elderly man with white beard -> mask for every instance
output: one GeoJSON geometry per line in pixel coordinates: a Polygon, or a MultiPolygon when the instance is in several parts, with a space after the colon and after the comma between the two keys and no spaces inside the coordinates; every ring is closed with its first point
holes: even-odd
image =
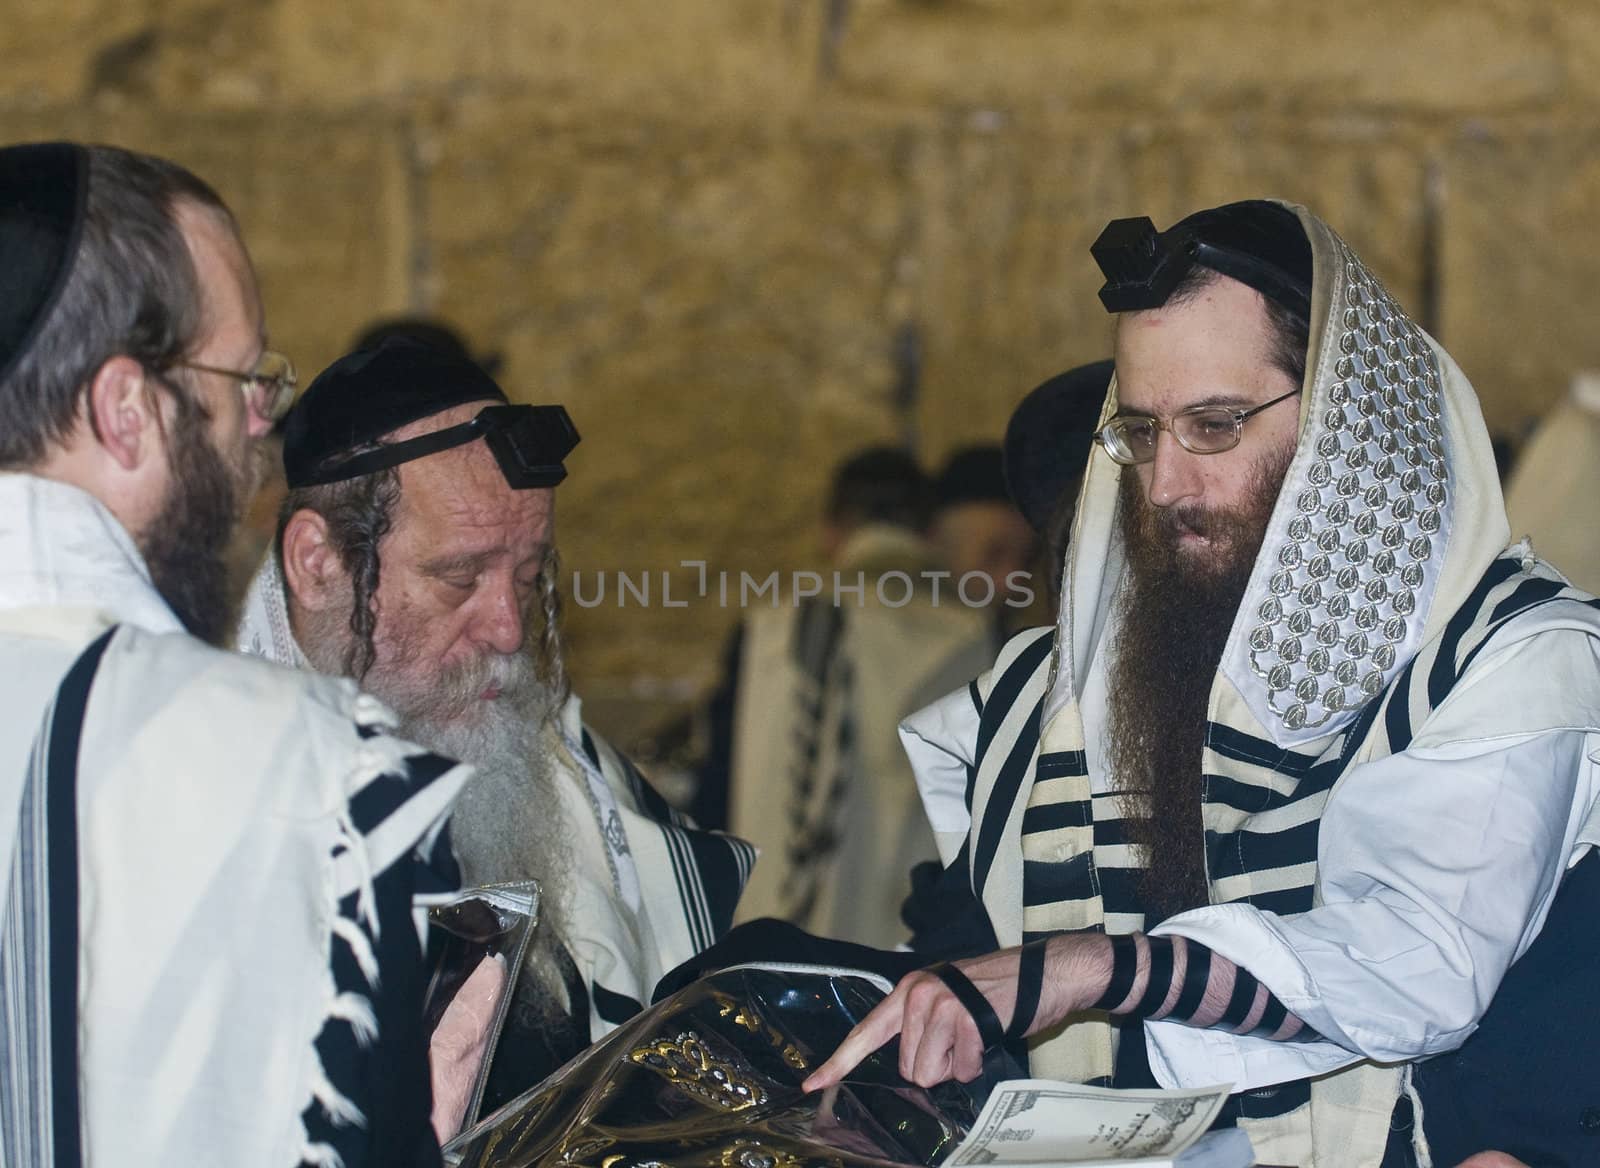
{"type": "Polygon", "coordinates": [[[449,823],[452,842],[467,887],[536,879],[542,889],[540,921],[491,1070],[485,1108],[527,1088],[638,1010],[661,974],[700,952],[725,930],[754,860],[753,848],[731,837],[699,831],[669,808],[625,759],[585,727],[564,675],[553,532],[554,490],[578,436],[562,406],[509,405],[503,391],[481,368],[455,354],[404,337],[342,357],[313,382],[287,419],[284,456],[288,487],[275,548],[251,584],[238,647],[300,668],[353,677],[397,711],[408,735],[478,766],[449,823]]]}

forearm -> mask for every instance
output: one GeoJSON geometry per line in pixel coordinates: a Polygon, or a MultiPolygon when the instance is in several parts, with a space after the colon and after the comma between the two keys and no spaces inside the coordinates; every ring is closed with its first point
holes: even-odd
{"type": "Polygon", "coordinates": [[[1059,975],[1072,989],[1069,1000],[1070,1009],[1103,1009],[1117,1015],[1216,1029],[1278,1041],[1309,1041],[1319,1037],[1314,1030],[1293,1013],[1250,972],[1196,942],[1183,937],[1134,935],[1109,937],[1099,934],[1076,934],[1054,939],[1052,947],[1060,947],[1059,975]]]}

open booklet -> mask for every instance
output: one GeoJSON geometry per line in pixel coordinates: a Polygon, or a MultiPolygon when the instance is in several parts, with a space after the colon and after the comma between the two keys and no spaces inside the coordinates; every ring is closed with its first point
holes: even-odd
{"type": "Polygon", "coordinates": [[[1115,1090],[1043,1080],[1012,1080],[997,1085],[967,1135],[944,1162],[944,1168],[991,1168],[1072,1166],[1078,1168],[1180,1165],[1184,1168],[1248,1168],[1255,1161],[1248,1137],[1237,1129],[1205,1134],[1227,1098],[1228,1087],[1187,1090],[1115,1090]]]}

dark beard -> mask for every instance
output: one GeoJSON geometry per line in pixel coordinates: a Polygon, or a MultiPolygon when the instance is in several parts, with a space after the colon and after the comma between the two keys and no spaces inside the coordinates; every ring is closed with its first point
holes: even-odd
{"type": "Polygon", "coordinates": [[[167,452],[172,481],[164,505],[147,529],[141,548],[154,586],[190,634],[213,645],[224,645],[233,627],[226,551],[238,518],[245,486],[242,473],[232,472],[205,432],[203,415],[196,409],[182,411],[173,425],[167,452]]]}
{"type": "Polygon", "coordinates": [[[1117,631],[1109,677],[1107,754],[1114,785],[1121,791],[1127,841],[1138,849],[1143,868],[1139,889],[1149,923],[1209,902],[1202,821],[1202,757],[1212,685],[1293,450],[1259,463],[1245,505],[1231,513],[1152,507],[1133,473],[1123,473],[1119,514],[1129,568],[1118,600],[1117,631]],[[1185,530],[1206,534],[1213,546],[1190,555],[1179,550],[1179,534],[1185,530]]]}

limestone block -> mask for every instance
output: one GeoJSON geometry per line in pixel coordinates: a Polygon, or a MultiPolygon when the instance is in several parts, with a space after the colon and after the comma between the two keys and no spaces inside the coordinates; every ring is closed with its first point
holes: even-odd
{"type": "Polygon", "coordinates": [[[1600,8],[1583,0],[1561,0],[1552,5],[1551,19],[1563,54],[1564,95],[1571,101],[1592,103],[1600,97],[1600,8]]]}
{"type": "MultiPolygon", "coordinates": [[[[485,107],[438,133],[426,187],[438,307],[507,352],[506,381],[520,397],[566,403],[584,437],[559,496],[561,544],[568,568],[610,573],[675,572],[675,599],[682,596],[682,560],[706,560],[712,573],[814,566],[813,531],[832,464],[857,446],[896,434],[887,301],[907,197],[907,178],[897,170],[892,140],[800,128],[782,136],[701,134],[666,125],[616,133],[548,128],[503,107],[485,107]]],[[[614,678],[661,671],[708,676],[721,637],[736,616],[709,598],[683,608],[617,606],[614,576],[605,605],[571,613],[585,676],[614,678]]]]}
{"type": "Polygon", "coordinates": [[[141,43],[148,42],[159,5],[152,0],[13,0],[7,5],[2,33],[6,66],[0,92],[7,104],[41,104],[76,100],[88,93],[97,65],[109,51],[113,67],[116,62],[115,47],[137,54],[141,43]]]}
{"type": "Polygon", "coordinates": [[[4,37],[6,72],[0,83],[0,100],[14,104],[38,104],[98,98],[119,102],[150,102],[171,108],[255,108],[276,96],[276,67],[268,3],[219,4],[212,0],[128,0],[16,0],[7,7],[4,37]]]}
{"type": "Polygon", "coordinates": [[[1344,236],[1404,304],[1417,305],[1423,259],[1421,205],[1424,165],[1416,152],[1374,135],[1306,134],[1294,126],[1232,126],[1223,130],[1132,128],[1113,134],[1064,134],[1025,125],[982,132],[968,122],[932,152],[926,255],[925,322],[930,350],[922,414],[929,455],[936,458],[967,442],[999,440],[1012,408],[1029,389],[1057,371],[1110,355],[1112,323],[1095,295],[1103,280],[1088,248],[1112,218],[1147,214],[1162,229],[1194,210],[1242,198],[1273,196],[1307,204],[1344,236]]]}
{"type": "Polygon", "coordinates": [[[502,0],[349,0],[335,5],[316,0],[279,0],[274,9],[286,94],[297,100],[329,105],[399,98],[420,92],[518,86],[538,92],[547,102],[587,108],[673,110],[691,118],[698,107],[791,101],[807,88],[816,53],[817,5],[789,0],[613,0],[600,4],[572,0],[532,3],[502,0]]]}
{"type": "Polygon", "coordinates": [[[1286,5],[1270,0],[1199,3],[1181,0],[857,0],[841,47],[840,82],[875,96],[922,103],[1134,110],[1249,109],[1271,104],[1299,112],[1354,109],[1443,111],[1510,109],[1553,98],[1560,91],[1562,48],[1541,5],[1478,0],[1414,0],[1402,5],[1373,0],[1334,5],[1286,5]]]}
{"type": "Polygon", "coordinates": [[[1478,390],[1491,430],[1519,437],[1565,393],[1575,372],[1600,367],[1600,333],[1594,328],[1596,272],[1600,272],[1600,235],[1595,228],[1595,207],[1600,204],[1600,127],[1548,126],[1510,135],[1485,135],[1458,142],[1448,155],[1443,293],[1443,340],[1478,390]]]}
{"type": "Polygon", "coordinates": [[[1110,356],[1111,324],[1094,294],[1101,281],[1088,248],[1110,217],[1138,212],[1140,205],[1127,180],[1128,145],[1110,135],[1055,136],[1026,128],[985,130],[962,125],[943,137],[929,153],[923,323],[929,348],[920,416],[927,457],[935,465],[957,446],[1000,441],[1012,408],[1030,388],[1064,368],[1110,356]]]}

